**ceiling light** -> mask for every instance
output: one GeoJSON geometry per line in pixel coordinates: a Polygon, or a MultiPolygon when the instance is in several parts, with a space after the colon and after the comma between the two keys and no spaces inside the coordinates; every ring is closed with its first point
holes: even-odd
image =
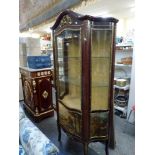
{"type": "Polygon", "coordinates": [[[33,33],[26,32],[22,33],[19,33],[19,37],[25,38],[29,37],[34,38],[40,38],[40,35],[36,33],[33,33]]]}
{"type": "Polygon", "coordinates": [[[23,38],[30,37],[31,37],[31,34],[29,33],[19,33],[19,37],[23,38]]]}
{"type": "Polygon", "coordinates": [[[131,12],[135,12],[135,7],[134,7],[130,9],[131,12]]]}
{"type": "Polygon", "coordinates": [[[50,28],[49,27],[43,30],[47,33],[51,33],[52,32],[50,28]]]}
{"type": "Polygon", "coordinates": [[[33,32],[33,28],[29,28],[28,30],[29,32],[33,32]]]}
{"type": "Polygon", "coordinates": [[[33,38],[40,38],[40,35],[36,33],[32,33],[31,36],[33,38]]]}

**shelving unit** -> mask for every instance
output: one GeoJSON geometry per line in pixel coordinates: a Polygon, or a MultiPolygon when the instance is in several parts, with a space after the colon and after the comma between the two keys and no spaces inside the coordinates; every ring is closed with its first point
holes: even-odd
{"type": "Polygon", "coordinates": [[[115,67],[132,67],[132,65],[119,64],[115,64],[115,67]]]}
{"type": "Polygon", "coordinates": [[[127,85],[123,87],[122,87],[115,85],[114,84],[114,88],[117,88],[121,90],[129,90],[130,86],[131,85],[127,85]]]}
{"type": "Polygon", "coordinates": [[[133,48],[130,48],[126,49],[116,49],[117,51],[124,52],[131,52],[129,51],[133,50],[133,48]]]}
{"type": "Polygon", "coordinates": [[[50,39],[50,34],[46,35],[45,35],[41,37],[40,42],[41,47],[42,55],[46,55],[54,53],[53,52],[52,45],[52,41],[50,39]]]}
{"type": "Polygon", "coordinates": [[[122,107],[115,105],[114,104],[114,109],[115,109],[122,112],[122,116],[126,116],[127,110],[127,105],[126,107],[122,107]]]}
{"type": "Polygon", "coordinates": [[[128,101],[128,98],[130,86],[130,80],[131,76],[132,64],[124,64],[118,63],[116,62],[120,62],[122,58],[128,57],[132,57],[133,53],[133,47],[130,45],[121,45],[117,46],[116,44],[116,48],[115,63],[115,79],[127,79],[129,80],[126,86],[122,87],[115,85],[114,86],[114,94],[115,98],[114,101],[114,109],[121,112],[122,113],[121,117],[122,116],[126,117],[127,113],[128,101]],[[124,100],[125,100],[127,99],[127,102],[125,101],[124,102],[125,105],[123,106],[119,106],[122,104],[118,105],[120,99],[120,103],[123,102],[123,94],[124,96],[124,100]]]}

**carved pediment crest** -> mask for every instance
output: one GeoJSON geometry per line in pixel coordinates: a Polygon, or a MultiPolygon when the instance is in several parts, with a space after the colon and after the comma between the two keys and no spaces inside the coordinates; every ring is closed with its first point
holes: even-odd
{"type": "Polygon", "coordinates": [[[62,19],[60,23],[60,27],[64,26],[65,25],[72,24],[72,20],[70,16],[66,15],[62,18],[62,19]]]}

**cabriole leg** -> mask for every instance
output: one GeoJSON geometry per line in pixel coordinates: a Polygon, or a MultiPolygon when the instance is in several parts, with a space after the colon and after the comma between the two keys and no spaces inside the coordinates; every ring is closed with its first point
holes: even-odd
{"type": "Polygon", "coordinates": [[[108,139],[105,144],[105,149],[106,155],[109,155],[109,151],[108,146],[109,144],[108,139]]]}
{"type": "Polygon", "coordinates": [[[88,155],[88,143],[87,142],[83,144],[84,150],[84,155],[88,155]]]}
{"type": "Polygon", "coordinates": [[[59,124],[58,125],[58,141],[61,141],[61,128],[59,124]]]}

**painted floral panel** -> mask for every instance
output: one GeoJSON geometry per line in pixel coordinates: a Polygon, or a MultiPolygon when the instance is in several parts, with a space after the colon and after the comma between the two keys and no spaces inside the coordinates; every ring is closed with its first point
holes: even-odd
{"type": "Polygon", "coordinates": [[[98,112],[94,113],[91,113],[90,128],[90,134],[91,138],[94,137],[98,137],[102,136],[104,137],[105,135],[105,138],[108,134],[108,118],[109,112],[98,112]]]}

